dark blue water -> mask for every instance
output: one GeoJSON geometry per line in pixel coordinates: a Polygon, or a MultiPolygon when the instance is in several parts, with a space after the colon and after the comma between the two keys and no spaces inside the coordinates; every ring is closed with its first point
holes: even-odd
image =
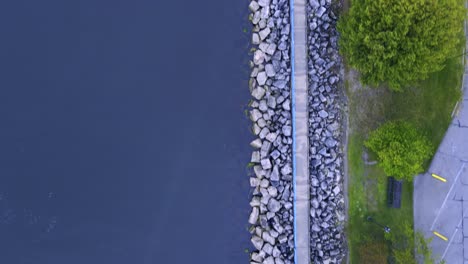
{"type": "Polygon", "coordinates": [[[247,1],[209,0],[202,1],[98,0],[74,1],[52,0],[42,1],[16,0],[0,1],[0,263],[11,264],[158,263],[247,263],[248,257],[244,250],[249,246],[247,225],[249,188],[246,167],[250,155],[248,121],[243,112],[249,98],[247,86],[247,56],[249,37],[243,30],[247,25],[247,1]]]}

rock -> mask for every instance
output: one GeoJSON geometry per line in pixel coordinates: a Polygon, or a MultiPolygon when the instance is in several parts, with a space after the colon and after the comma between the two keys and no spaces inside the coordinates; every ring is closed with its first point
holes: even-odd
{"type": "Polygon", "coordinates": [[[282,105],[283,109],[287,111],[290,111],[290,100],[288,99],[284,101],[282,105]]]}
{"type": "Polygon", "coordinates": [[[275,238],[272,237],[269,232],[263,232],[263,233],[262,237],[265,242],[267,242],[272,245],[275,245],[275,238]]]}
{"type": "Polygon", "coordinates": [[[254,53],[253,61],[255,63],[253,64],[260,65],[264,62],[265,58],[265,54],[260,50],[256,50],[254,53]]]}
{"type": "Polygon", "coordinates": [[[312,230],[316,232],[320,232],[321,230],[321,229],[317,224],[313,224],[312,226],[312,230]]]}
{"type": "Polygon", "coordinates": [[[277,133],[272,133],[274,132],[270,133],[266,136],[266,140],[268,140],[268,141],[273,143],[276,139],[277,137],[277,133]]]}
{"type": "Polygon", "coordinates": [[[269,211],[275,213],[279,211],[281,207],[280,201],[279,203],[278,201],[274,199],[270,199],[268,203],[267,207],[269,211]]]}
{"type": "Polygon", "coordinates": [[[259,0],[258,2],[259,6],[264,7],[269,6],[270,4],[270,0],[259,0]]]}
{"type": "Polygon", "coordinates": [[[259,214],[259,210],[258,207],[253,207],[250,215],[249,218],[248,222],[253,225],[256,224],[256,223],[258,219],[259,214]]]}
{"type": "Polygon", "coordinates": [[[317,17],[322,17],[325,12],[326,12],[326,8],[325,8],[322,6],[321,6],[317,9],[316,14],[317,17]]]}
{"type": "Polygon", "coordinates": [[[341,191],[340,187],[339,186],[335,186],[337,187],[334,187],[333,192],[336,197],[341,191]]]}
{"type": "Polygon", "coordinates": [[[259,151],[256,151],[252,152],[251,162],[254,163],[259,163],[260,161],[260,153],[259,151]]]}
{"type": "Polygon", "coordinates": [[[249,5],[249,9],[253,12],[256,12],[259,8],[259,4],[254,0],[252,1],[251,1],[249,5]]]}
{"type": "Polygon", "coordinates": [[[275,264],[287,264],[280,258],[275,258],[275,264]]]}
{"type": "Polygon", "coordinates": [[[271,32],[270,27],[269,29],[268,27],[264,29],[259,32],[259,34],[261,41],[265,40],[271,32]]]}
{"type": "Polygon", "coordinates": [[[263,113],[267,112],[268,108],[267,104],[265,100],[261,100],[259,103],[259,107],[258,107],[260,111],[265,112],[263,113]]]}
{"type": "Polygon", "coordinates": [[[267,103],[268,107],[272,108],[273,109],[277,108],[276,107],[276,98],[272,96],[270,96],[269,98],[268,96],[267,103]]]}
{"type": "Polygon", "coordinates": [[[254,140],[249,144],[252,146],[252,147],[257,149],[262,147],[262,141],[258,138],[254,140]]]}
{"type": "Polygon", "coordinates": [[[259,253],[255,252],[254,251],[251,255],[251,259],[256,262],[259,263],[263,262],[263,258],[264,259],[259,253]]]}
{"type": "Polygon", "coordinates": [[[265,66],[265,70],[266,74],[268,77],[272,77],[275,76],[276,73],[272,64],[266,64],[265,66]]]}
{"type": "Polygon", "coordinates": [[[257,33],[253,33],[252,36],[252,43],[253,45],[257,45],[260,44],[260,39],[258,34],[257,33]]]}
{"type": "Polygon", "coordinates": [[[263,246],[264,242],[261,238],[257,236],[253,236],[251,239],[251,241],[253,245],[257,250],[261,250],[263,246]]]}
{"type": "Polygon", "coordinates": [[[255,188],[256,187],[258,186],[260,182],[259,178],[257,178],[251,177],[250,180],[250,186],[255,188]]]}
{"type": "Polygon", "coordinates": [[[275,165],[272,170],[271,174],[270,175],[270,180],[273,181],[279,181],[279,172],[278,167],[279,166],[275,165]]]}
{"type": "Polygon", "coordinates": [[[252,93],[252,95],[255,99],[260,100],[262,99],[266,92],[265,89],[264,89],[260,87],[253,89],[251,95],[252,93]]]}
{"type": "Polygon", "coordinates": [[[274,81],[272,85],[280,89],[284,89],[285,88],[287,83],[286,80],[278,80],[274,81]]]}
{"type": "Polygon", "coordinates": [[[320,110],[318,113],[318,115],[322,118],[324,118],[328,117],[329,114],[324,110],[320,110]]]}
{"type": "Polygon", "coordinates": [[[261,165],[263,169],[267,170],[271,168],[272,168],[272,167],[271,163],[269,159],[262,159],[261,161],[261,165]]]}
{"type": "MultiPolygon", "coordinates": [[[[319,0],[309,0],[309,5],[313,8],[318,8],[320,5],[321,4],[317,1],[319,0]]],[[[253,10],[254,13],[256,10],[253,10]]]]}
{"type": "Polygon", "coordinates": [[[312,198],[311,204],[313,208],[317,209],[319,207],[319,203],[317,199],[315,197],[313,200],[312,198]]]}
{"type": "Polygon", "coordinates": [[[275,264],[275,261],[273,257],[271,256],[267,257],[263,262],[263,264],[275,264]]]}
{"type": "Polygon", "coordinates": [[[328,148],[332,148],[336,146],[337,145],[337,141],[332,138],[328,138],[325,140],[325,144],[328,148]]]}
{"type": "Polygon", "coordinates": [[[260,86],[265,85],[267,78],[267,76],[265,72],[263,71],[261,72],[259,72],[256,78],[257,81],[260,86]]]}
{"type": "Polygon", "coordinates": [[[276,44],[272,43],[270,44],[269,44],[265,52],[266,53],[270,55],[274,55],[275,52],[277,47],[276,44]]]}
{"type": "MultiPolygon", "coordinates": [[[[273,250],[273,249],[272,245],[268,243],[264,243],[262,250],[264,252],[268,255],[271,255],[273,250]]],[[[267,260],[264,260],[264,264],[265,262],[267,260]]]]}
{"type": "Polygon", "coordinates": [[[282,175],[286,175],[291,174],[292,170],[291,165],[289,164],[287,164],[281,168],[281,173],[282,175]]]}
{"type": "Polygon", "coordinates": [[[291,136],[292,132],[292,127],[290,126],[284,126],[283,125],[282,130],[283,135],[288,137],[291,136]]]}

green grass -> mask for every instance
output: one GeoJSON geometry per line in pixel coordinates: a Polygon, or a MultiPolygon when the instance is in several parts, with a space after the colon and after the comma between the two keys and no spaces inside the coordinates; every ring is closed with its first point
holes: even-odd
{"type": "MultiPolygon", "coordinates": [[[[451,121],[451,114],[456,103],[461,97],[460,89],[463,71],[461,57],[456,57],[448,60],[445,68],[441,71],[433,74],[426,80],[400,93],[394,93],[383,90],[377,92],[371,88],[351,89],[354,80],[345,80],[345,87],[348,93],[350,114],[350,132],[348,144],[348,167],[349,181],[348,185],[349,199],[349,220],[347,229],[348,235],[350,259],[352,264],[365,264],[359,254],[360,248],[371,243],[383,243],[388,244],[384,239],[382,228],[366,221],[366,216],[372,216],[376,221],[387,225],[391,228],[398,226],[405,222],[413,223],[413,186],[411,182],[403,183],[402,200],[402,207],[398,209],[388,208],[386,204],[386,189],[387,179],[382,170],[375,165],[366,165],[361,157],[364,150],[363,143],[369,132],[385,121],[400,119],[413,123],[430,139],[436,149],[439,145],[451,121]]],[[[458,54],[462,54],[465,42],[463,37],[458,54]]],[[[383,252],[387,257],[392,251],[383,252]]],[[[374,158],[370,153],[370,161],[374,158]]]]}

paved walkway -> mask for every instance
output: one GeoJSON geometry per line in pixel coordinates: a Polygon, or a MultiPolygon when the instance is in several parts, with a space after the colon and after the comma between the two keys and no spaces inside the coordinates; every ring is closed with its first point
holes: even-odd
{"type": "Polygon", "coordinates": [[[416,177],[414,184],[414,218],[416,230],[420,230],[428,237],[434,237],[431,245],[436,256],[445,259],[447,264],[468,264],[468,68],[464,75],[464,95],[458,112],[454,118],[437,152],[427,173],[416,177]],[[442,237],[437,236],[434,232],[439,233],[442,237]],[[437,180],[437,176],[443,177],[437,180]]]}
{"type": "Polygon", "coordinates": [[[293,89],[293,136],[294,186],[295,191],[294,206],[294,212],[295,216],[294,220],[295,254],[295,264],[310,264],[310,251],[309,244],[310,240],[309,225],[309,199],[310,194],[309,185],[308,138],[307,83],[306,28],[306,0],[291,0],[291,4],[292,12],[291,16],[292,22],[292,39],[293,89]]]}

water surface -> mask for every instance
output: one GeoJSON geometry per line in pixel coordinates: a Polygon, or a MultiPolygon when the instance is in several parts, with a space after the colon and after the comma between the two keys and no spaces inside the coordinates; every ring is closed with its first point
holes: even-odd
{"type": "Polygon", "coordinates": [[[249,235],[246,231],[249,189],[246,167],[250,154],[248,143],[252,137],[248,129],[249,122],[243,112],[249,97],[247,86],[248,34],[243,32],[247,24],[247,2],[211,0],[200,1],[98,0],[66,1],[52,0],[42,1],[22,0],[0,2],[0,163],[0,263],[16,264],[151,263],[247,263],[248,257],[244,251],[249,245],[249,235]]]}

